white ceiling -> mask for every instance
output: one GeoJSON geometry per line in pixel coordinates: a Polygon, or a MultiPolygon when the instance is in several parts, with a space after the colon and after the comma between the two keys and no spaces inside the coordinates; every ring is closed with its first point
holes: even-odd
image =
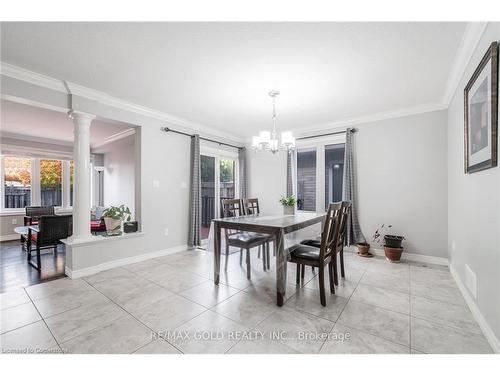
{"type": "Polygon", "coordinates": [[[111,95],[246,138],[270,124],[271,104],[267,92],[275,88],[282,92],[277,105],[279,130],[295,130],[383,112],[442,103],[449,74],[466,27],[466,23],[2,23],[2,60],[8,63],[105,92],[111,95]]]}
{"type": "MultiPolygon", "coordinates": [[[[1,122],[1,136],[11,137],[50,143],[59,143],[71,145],[74,139],[73,132],[73,123],[69,118],[67,114],[5,100],[1,100],[1,114],[0,118],[1,122]]],[[[91,125],[90,134],[90,139],[91,147],[95,147],[101,145],[114,136],[131,128],[129,125],[98,120],[93,120],[91,125]]]]}

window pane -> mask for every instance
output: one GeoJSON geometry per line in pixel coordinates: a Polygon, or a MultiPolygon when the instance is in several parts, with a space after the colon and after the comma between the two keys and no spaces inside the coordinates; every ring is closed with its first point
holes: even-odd
{"type": "Polygon", "coordinates": [[[41,205],[44,206],[62,206],[62,162],[59,160],[40,160],[40,177],[41,199],[41,205]]]}
{"type": "Polygon", "coordinates": [[[336,144],[334,145],[329,145],[325,146],[325,209],[327,209],[330,202],[338,202],[342,200],[343,181],[344,159],[344,152],[345,144],[336,144]]]}
{"type": "Polygon", "coordinates": [[[301,149],[297,151],[297,188],[298,210],[315,211],[316,209],[316,148],[311,149],[301,149]]]}
{"type": "Polygon", "coordinates": [[[5,156],[4,160],[5,166],[4,178],[5,182],[4,190],[5,208],[22,208],[31,205],[31,159],[18,157],[5,156]]]}
{"type": "Polygon", "coordinates": [[[229,198],[235,198],[235,185],[234,180],[235,182],[234,169],[235,161],[231,160],[221,159],[220,162],[220,199],[229,198]]]}
{"type": "Polygon", "coordinates": [[[201,204],[202,212],[201,235],[201,239],[208,239],[211,221],[215,216],[215,158],[203,155],[201,155],[201,204]]]}

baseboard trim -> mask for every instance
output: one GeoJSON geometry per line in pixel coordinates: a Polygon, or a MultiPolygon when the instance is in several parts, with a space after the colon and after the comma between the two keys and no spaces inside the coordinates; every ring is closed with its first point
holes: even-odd
{"type": "Polygon", "coordinates": [[[20,238],[20,235],[15,233],[14,234],[4,235],[0,236],[0,242],[16,240],[20,238]]]}
{"type": "MultiPolygon", "coordinates": [[[[446,258],[419,254],[413,253],[403,252],[402,259],[415,262],[419,262],[423,263],[440,265],[449,266],[449,260],[446,258]]],[[[385,256],[384,249],[374,248],[371,247],[370,250],[371,253],[378,256],[385,256]]],[[[357,248],[353,246],[349,247],[349,251],[357,253],[357,248]]]]}
{"type": "Polygon", "coordinates": [[[180,252],[188,250],[188,245],[180,245],[174,247],[153,252],[146,253],[136,256],[125,258],[103,263],[95,266],[83,268],[77,270],[73,270],[66,266],[65,269],[65,273],[69,278],[74,279],[92,275],[98,273],[102,271],[135,263],[155,258],[180,252]]]}
{"type": "Polygon", "coordinates": [[[467,289],[460,278],[454,267],[450,264],[449,268],[452,275],[468,306],[486,338],[495,353],[500,354],[500,342],[482,314],[474,299],[472,298],[467,289]]]}

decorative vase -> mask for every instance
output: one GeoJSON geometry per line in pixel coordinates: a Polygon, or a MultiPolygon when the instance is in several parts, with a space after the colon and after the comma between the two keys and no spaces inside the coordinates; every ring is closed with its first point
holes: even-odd
{"type": "Polygon", "coordinates": [[[386,259],[391,262],[395,263],[400,262],[401,256],[403,251],[403,247],[396,248],[385,246],[384,245],[384,250],[386,259]]]}
{"type": "Polygon", "coordinates": [[[294,215],[295,213],[295,206],[283,206],[284,214],[285,215],[294,215]]]}
{"type": "Polygon", "coordinates": [[[114,219],[109,217],[105,217],[104,219],[106,227],[107,234],[110,235],[116,235],[121,234],[121,231],[122,219],[114,219]]]}

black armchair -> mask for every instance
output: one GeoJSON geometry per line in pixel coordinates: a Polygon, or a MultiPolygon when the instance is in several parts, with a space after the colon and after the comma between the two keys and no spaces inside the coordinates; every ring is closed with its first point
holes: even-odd
{"type": "Polygon", "coordinates": [[[55,256],[57,253],[57,245],[60,244],[62,239],[65,239],[72,235],[72,215],[51,215],[47,216],[39,216],[38,226],[28,226],[28,244],[27,248],[28,252],[28,263],[40,271],[41,269],[41,264],[40,249],[53,248],[55,256]],[[32,259],[32,252],[36,251],[36,265],[32,259]]]}
{"type": "Polygon", "coordinates": [[[31,225],[36,225],[40,216],[55,215],[55,213],[54,206],[26,206],[25,209],[24,225],[26,226],[31,225]]]}

